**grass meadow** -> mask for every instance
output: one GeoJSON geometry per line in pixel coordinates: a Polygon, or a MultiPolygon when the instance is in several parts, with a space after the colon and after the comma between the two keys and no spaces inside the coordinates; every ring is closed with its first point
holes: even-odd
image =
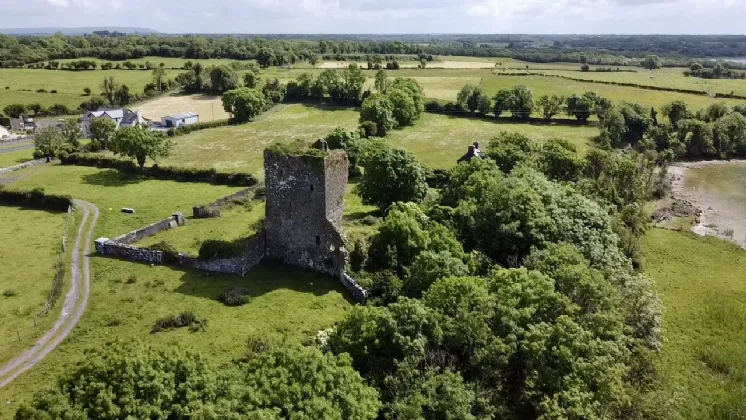
{"type": "Polygon", "coordinates": [[[352,305],[342,285],[334,278],[291,268],[267,266],[255,268],[246,277],[211,275],[207,277],[195,271],[185,271],[171,267],[139,264],[96,256],[92,263],[93,280],[90,300],[83,318],[67,340],[38,365],[7,387],[0,389],[0,419],[10,419],[20,404],[38,391],[50,387],[57,376],[86,356],[89,350],[117,346],[124,342],[141,342],[161,348],[180,347],[205,354],[219,364],[243,356],[249,336],[272,341],[303,342],[342,318],[352,305]],[[150,334],[156,319],[189,310],[208,323],[205,331],[190,332],[186,329],[150,334]],[[254,299],[242,307],[228,307],[216,300],[220,293],[232,287],[246,288],[254,299]]]}
{"type": "MultiPolygon", "coordinates": [[[[0,272],[0,365],[4,364],[34,343],[55,320],[57,314],[53,313],[44,318],[37,318],[44,307],[55,273],[55,266],[66,222],[67,214],[24,209],[16,207],[0,206],[0,272]]],[[[68,235],[74,235],[74,229],[70,227],[68,235]]]]}
{"type": "Polygon", "coordinates": [[[26,149],[9,152],[4,152],[4,154],[0,148],[0,168],[4,168],[12,166],[23,163],[28,161],[33,160],[33,155],[34,149],[32,148],[30,149],[26,149]]]}
{"type": "Polygon", "coordinates": [[[196,257],[202,242],[209,239],[230,241],[251,236],[256,232],[251,226],[265,216],[265,206],[263,202],[255,201],[250,201],[246,204],[230,206],[221,209],[221,216],[217,218],[210,218],[196,219],[191,216],[191,212],[185,213],[186,219],[186,225],[177,228],[164,231],[140,241],[135,246],[142,247],[147,247],[162,241],[166,241],[173,245],[178,251],[186,253],[196,257]]]}
{"type": "Polygon", "coordinates": [[[663,377],[664,391],[677,401],[679,419],[740,419],[746,408],[746,354],[742,351],[746,343],[746,252],[734,245],[711,237],[703,238],[693,234],[662,229],[651,229],[644,238],[645,270],[654,280],[665,310],[664,315],[665,341],[659,357],[659,369],[663,377]]]}
{"type": "Polygon", "coordinates": [[[172,155],[162,163],[193,167],[213,167],[220,170],[231,171],[247,171],[259,177],[263,175],[263,149],[276,142],[301,139],[310,143],[329,134],[334,128],[340,126],[351,130],[357,128],[359,113],[356,109],[321,108],[299,104],[278,106],[261,117],[257,121],[246,124],[200,131],[176,138],[172,155]]]}
{"type": "MultiPolygon", "coordinates": [[[[625,101],[638,103],[650,107],[654,107],[659,110],[665,105],[673,101],[680,100],[688,104],[690,108],[695,110],[703,108],[717,101],[709,97],[705,96],[663,91],[656,91],[629,87],[579,82],[564,79],[538,76],[503,76],[491,75],[482,79],[481,85],[488,94],[494,94],[499,90],[521,84],[530,87],[535,97],[553,94],[567,96],[574,94],[581,94],[587,91],[592,91],[615,102],[625,101]]],[[[745,101],[735,100],[721,100],[731,105],[746,103],[745,101]]]]}
{"type": "MultiPolygon", "coordinates": [[[[107,70],[73,71],[30,69],[0,69],[0,110],[10,104],[20,103],[25,105],[38,103],[46,107],[56,104],[65,105],[72,109],[77,109],[81,103],[91,98],[84,95],[84,88],[89,87],[95,96],[101,92],[100,86],[105,77],[114,77],[118,83],[127,85],[132,93],[141,93],[146,84],[153,82],[152,71],[140,70],[107,70]],[[48,93],[36,93],[40,89],[44,89],[48,93]],[[54,89],[58,93],[49,93],[54,89]]],[[[168,70],[168,77],[172,78],[179,74],[179,70],[168,70]]]]}
{"type": "Polygon", "coordinates": [[[96,235],[111,238],[168,217],[175,211],[181,211],[185,214],[191,214],[191,210],[194,205],[210,202],[240,190],[242,188],[210,185],[202,183],[187,183],[146,179],[138,176],[121,175],[115,170],[76,166],[65,166],[53,163],[30,168],[4,175],[0,179],[12,177],[18,179],[12,184],[12,188],[29,189],[42,186],[47,193],[66,194],[96,204],[102,212],[96,230],[96,235]],[[124,207],[135,208],[136,214],[126,214],[119,211],[124,207]]]}
{"type": "Polygon", "coordinates": [[[394,146],[403,148],[414,154],[420,162],[432,168],[450,168],[456,164],[456,160],[466,153],[468,146],[477,140],[484,150],[491,139],[504,131],[522,133],[538,143],[553,138],[563,138],[575,144],[579,152],[583,153],[589,148],[592,137],[598,135],[598,129],[594,126],[576,126],[517,123],[507,120],[490,120],[472,119],[427,113],[423,113],[420,119],[412,126],[390,132],[387,137],[394,146]]]}
{"type": "MultiPolygon", "coordinates": [[[[181,346],[212,355],[218,361],[226,362],[241,356],[249,337],[302,342],[341,319],[352,304],[346,291],[336,279],[299,270],[267,266],[256,269],[245,277],[212,275],[208,277],[196,271],[126,262],[97,256],[92,262],[92,294],[84,317],[67,340],[37,367],[23,375],[11,385],[0,390],[0,419],[11,418],[19,403],[28,399],[38,390],[49,386],[57,375],[83,357],[89,349],[124,342],[140,341],[162,347],[181,346]],[[181,330],[150,335],[150,329],[157,318],[190,310],[209,322],[206,331],[193,333],[181,330]],[[220,293],[233,286],[246,288],[254,299],[249,304],[235,308],[225,306],[216,299],[220,293]]],[[[102,211],[95,233],[96,237],[112,237],[167,217],[178,209],[189,215],[192,206],[212,201],[240,189],[205,184],[147,180],[138,177],[122,176],[112,170],[51,164],[22,170],[0,178],[14,177],[13,187],[26,189],[43,186],[47,192],[66,194],[95,203],[102,211]],[[119,212],[124,206],[136,208],[134,216],[119,212]]],[[[39,277],[45,288],[51,281],[51,273],[38,269],[46,264],[28,259],[30,251],[42,258],[45,245],[56,246],[62,229],[52,229],[50,223],[34,212],[0,207],[0,238],[19,234],[14,227],[26,223],[21,234],[31,242],[23,247],[14,247],[7,253],[17,265],[31,260],[30,266],[19,266],[11,272],[24,279],[39,277]]],[[[263,216],[263,204],[255,202],[253,210],[235,208],[225,212],[224,217],[197,221],[189,220],[187,226],[165,232],[155,238],[169,241],[192,252],[199,248],[197,239],[238,237],[249,232],[250,224],[263,216]]],[[[30,289],[24,284],[16,286],[20,296],[36,296],[27,303],[35,308],[43,299],[44,288],[30,289]]],[[[29,309],[11,306],[9,313],[26,314],[29,309]]],[[[0,296],[0,316],[4,316],[7,298],[0,296]]],[[[0,274],[0,288],[5,288],[7,278],[0,274]]],[[[11,353],[0,345],[4,357],[10,357],[11,353]]],[[[355,208],[361,211],[368,208],[359,204],[355,208]]],[[[10,278],[14,285],[19,283],[17,278],[10,278]]]]}

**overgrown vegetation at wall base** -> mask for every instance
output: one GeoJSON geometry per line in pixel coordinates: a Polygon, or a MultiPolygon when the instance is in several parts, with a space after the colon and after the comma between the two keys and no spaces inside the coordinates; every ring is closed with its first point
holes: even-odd
{"type": "Polygon", "coordinates": [[[182,182],[204,182],[218,185],[239,186],[252,186],[257,184],[257,180],[253,175],[246,173],[233,173],[219,172],[214,169],[183,168],[166,166],[162,167],[155,165],[148,167],[139,168],[134,162],[130,160],[96,154],[77,153],[61,154],[60,159],[63,165],[69,165],[88,166],[102,168],[112,168],[124,172],[161,180],[170,180],[182,182]]]}
{"type": "Polygon", "coordinates": [[[64,212],[73,204],[71,196],[62,195],[46,194],[42,188],[38,188],[28,191],[10,190],[0,185],[0,204],[18,206],[36,209],[64,212]]]}

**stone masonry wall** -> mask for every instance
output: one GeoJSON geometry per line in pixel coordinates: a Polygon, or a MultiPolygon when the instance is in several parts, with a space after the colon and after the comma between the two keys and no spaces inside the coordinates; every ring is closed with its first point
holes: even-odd
{"type": "Polygon", "coordinates": [[[154,223],[143,228],[132,231],[113,239],[112,241],[121,244],[132,244],[144,238],[152,236],[162,231],[184,225],[185,219],[182,213],[178,212],[173,214],[170,218],[154,223]]]}
{"type": "Polygon", "coordinates": [[[179,253],[179,265],[210,272],[226,274],[235,274],[243,276],[260,263],[264,259],[266,247],[265,236],[264,231],[251,238],[248,247],[244,254],[240,257],[228,259],[217,259],[205,261],[179,253]]]}
{"type": "Polygon", "coordinates": [[[336,227],[340,225],[344,207],[343,200],[347,184],[348,167],[346,154],[342,152],[329,154],[323,158],[304,155],[280,154],[267,150],[265,154],[266,215],[266,228],[267,258],[286,264],[305,268],[339,277],[344,270],[345,262],[344,240],[336,227]]]}
{"type": "Polygon", "coordinates": [[[41,164],[46,163],[46,159],[42,158],[42,159],[33,160],[17,165],[5,168],[0,168],[0,175],[12,172],[29,167],[35,166],[41,164]]]}
{"type": "Polygon", "coordinates": [[[161,251],[149,250],[115,242],[106,238],[100,238],[95,241],[95,247],[98,254],[116,257],[128,260],[144,262],[152,264],[163,264],[163,254],[161,251]]]}
{"type": "MultiPolygon", "coordinates": [[[[265,259],[330,275],[339,279],[357,301],[364,303],[367,299],[367,291],[345,272],[348,257],[341,231],[341,224],[344,212],[344,196],[347,188],[348,166],[347,155],[341,151],[332,151],[324,157],[276,153],[266,149],[265,155],[266,213],[265,230],[252,238],[244,254],[236,258],[205,261],[179,253],[179,265],[209,272],[244,275],[265,259]]],[[[110,240],[104,237],[96,241],[96,249],[99,254],[155,264],[163,264],[163,252],[137,248],[129,245],[163,230],[184,224],[184,216],[176,212],[172,217],[110,240]]],[[[195,218],[203,210],[247,195],[254,189],[250,188],[219,200],[208,205],[193,208],[195,218]]]]}
{"type": "Polygon", "coordinates": [[[245,198],[251,194],[258,187],[254,186],[219,199],[211,203],[193,207],[193,218],[207,218],[216,217],[220,215],[219,211],[214,211],[217,209],[228,204],[237,199],[245,198]]]}
{"type": "Polygon", "coordinates": [[[184,224],[185,220],[182,213],[178,212],[173,214],[170,218],[160,221],[112,239],[104,238],[100,238],[95,241],[95,247],[98,254],[111,256],[124,259],[149,263],[152,264],[163,264],[163,252],[136,247],[129,245],[142,239],[156,234],[164,230],[174,228],[184,224]]]}

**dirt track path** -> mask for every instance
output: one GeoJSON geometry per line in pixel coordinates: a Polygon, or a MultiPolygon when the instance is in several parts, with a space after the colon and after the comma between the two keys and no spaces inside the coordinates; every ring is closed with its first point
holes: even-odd
{"type": "Polygon", "coordinates": [[[0,367],[0,388],[4,387],[14,381],[17,377],[37,364],[60,344],[69,334],[81,318],[86,308],[90,291],[90,276],[89,257],[94,230],[99,214],[99,210],[94,204],[79,200],[74,200],[75,204],[84,213],[76,238],[72,254],[71,271],[71,287],[65,297],[64,303],[59,317],[52,328],[43,335],[32,347],[4,366],[0,367]]]}

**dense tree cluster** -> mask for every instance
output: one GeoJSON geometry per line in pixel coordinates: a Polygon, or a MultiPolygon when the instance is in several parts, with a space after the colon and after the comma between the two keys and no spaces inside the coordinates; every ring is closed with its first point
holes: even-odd
{"type": "MultiPolygon", "coordinates": [[[[51,37],[24,36],[20,37],[0,36],[0,67],[17,67],[51,60],[90,57],[118,61],[141,58],[148,56],[194,58],[228,58],[236,60],[256,59],[262,66],[291,65],[299,61],[308,61],[315,64],[320,57],[325,59],[367,61],[375,68],[385,60],[390,65],[399,55],[411,60],[431,61],[433,56],[442,55],[491,57],[506,57],[539,63],[552,62],[570,62],[601,65],[637,65],[651,53],[666,56],[660,60],[662,65],[688,65],[688,57],[736,57],[746,55],[746,41],[740,36],[677,36],[655,35],[636,36],[492,35],[374,35],[366,39],[356,35],[306,35],[302,40],[295,36],[275,35],[262,38],[251,35],[225,37],[194,35],[179,36],[149,35],[131,35],[111,36],[101,33],[82,36],[68,36],[57,34],[51,37]]],[[[703,62],[710,68],[713,63],[703,62]]]]}
{"type": "Polygon", "coordinates": [[[361,68],[356,64],[352,63],[342,71],[328,70],[323,71],[315,78],[309,73],[303,73],[296,80],[290,81],[287,85],[287,98],[291,100],[296,100],[301,101],[310,99],[321,100],[328,98],[334,102],[355,105],[359,104],[363,93],[363,88],[366,78],[361,68]]]}
{"type": "Polygon", "coordinates": [[[390,84],[386,78],[384,70],[379,70],[376,80],[376,85],[378,92],[367,97],[361,105],[360,122],[367,136],[385,136],[390,130],[407,126],[418,120],[425,107],[423,90],[415,80],[410,78],[397,78],[390,84]]]}
{"type": "Polygon", "coordinates": [[[161,158],[168,157],[172,146],[171,142],[164,133],[153,131],[148,127],[143,125],[138,125],[131,127],[127,127],[121,128],[114,133],[108,144],[108,149],[117,155],[135,159],[140,168],[144,167],[147,158],[156,161],[161,158]]]}
{"type": "Polygon", "coordinates": [[[98,353],[86,358],[60,379],[56,389],[38,393],[31,403],[20,408],[14,417],[19,420],[44,419],[122,419],[126,418],[181,419],[297,419],[301,420],[324,419],[373,420],[381,407],[376,390],[365,384],[359,374],[352,369],[350,358],[344,355],[337,356],[314,349],[283,346],[252,351],[238,363],[222,367],[214,366],[202,356],[188,352],[133,348],[119,349],[98,353]]]}
{"type": "Polygon", "coordinates": [[[705,68],[701,63],[695,62],[689,66],[689,70],[683,72],[685,76],[697,77],[707,79],[746,79],[746,72],[742,71],[737,71],[728,67],[722,63],[717,62],[710,68],[705,68]]]}

